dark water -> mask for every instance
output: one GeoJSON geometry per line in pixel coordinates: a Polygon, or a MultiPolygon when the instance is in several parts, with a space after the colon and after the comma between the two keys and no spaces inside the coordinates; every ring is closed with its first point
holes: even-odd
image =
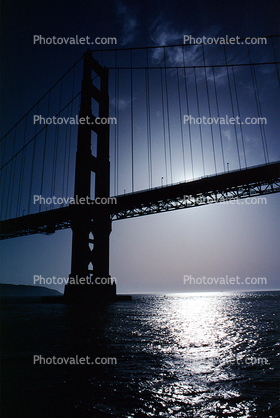
{"type": "Polygon", "coordinates": [[[98,312],[90,312],[82,308],[78,310],[68,306],[8,301],[2,305],[2,418],[17,417],[105,417],[279,417],[279,411],[279,291],[266,293],[173,295],[164,296],[144,295],[134,296],[131,302],[117,302],[98,312]],[[64,357],[116,358],[117,364],[85,365],[53,365],[33,364],[33,355],[64,357]]]}

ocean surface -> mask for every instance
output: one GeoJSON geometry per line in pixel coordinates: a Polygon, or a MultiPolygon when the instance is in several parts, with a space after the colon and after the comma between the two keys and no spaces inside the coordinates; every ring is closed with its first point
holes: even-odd
{"type": "Polygon", "coordinates": [[[58,304],[42,304],[37,298],[31,301],[9,300],[3,301],[1,318],[2,336],[2,407],[1,418],[98,417],[198,417],[279,417],[279,311],[280,293],[276,292],[153,295],[135,295],[131,301],[113,303],[101,310],[90,311],[84,307],[76,308],[58,304]],[[49,364],[34,363],[34,355],[43,358],[78,358],[102,359],[103,364],[49,364]]]}

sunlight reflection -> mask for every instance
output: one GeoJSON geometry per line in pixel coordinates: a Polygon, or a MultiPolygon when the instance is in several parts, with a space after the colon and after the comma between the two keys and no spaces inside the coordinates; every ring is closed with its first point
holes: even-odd
{"type": "MultiPolygon", "coordinates": [[[[229,330],[231,335],[238,335],[235,323],[229,318],[225,318],[227,298],[221,298],[220,294],[205,295],[200,293],[191,294],[187,294],[182,297],[182,295],[173,295],[167,308],[164,317],[167,318],[165,325],[167,327],[168,343],[166,347],[161,347],[161,351],[166,354],[172,352],[181,361],[183,360],[186,368],[196,372],[203,370],[205,372],[215,369],[217,362],[221,353],[221,341],[227,338],[229,330]]],[[[224,348],[228,350],[232,344],[224,348]]]]}

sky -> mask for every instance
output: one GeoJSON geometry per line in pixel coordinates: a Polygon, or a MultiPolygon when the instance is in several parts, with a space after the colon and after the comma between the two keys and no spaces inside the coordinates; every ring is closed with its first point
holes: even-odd
{"type": "MultiPolygon", "coordinates": [[[[81,2],[65,1],[57,2],[43,1],[2,2],[2,76],[1,137],[11,128],[82,55],[87,48],[83,45],[33,45],[33,35],[65,37],[116,37],[118,44],[113,48],[126,48],[182,44],[184,35],[215,37],[255,37],[279,34],[279,2],[275,0],[265,3],[261,0],[227,2],[221,1],[126,1],[81,2]]],[[[266,195],[266,204],[246,204],[244,200],[231,204],[216,204],[114,222],[110,242],[110,275],[116,279],[118,293],[160,293],[202,291],[229,291],[279,289],[279,208],[280,194],[266,195]],[[200,284],[198,278],[235,278],[234,284],[200,284]],[[244,284],[246,278],[260,278],[259,284],[244,284]],[[189,283],[189,277],[197,279],[195,285],[189,283]]],[[[6,283],[34,285],[34,275],[44,277],[68,277],[70,272],[71,252],[71,230],[64,230],[49,236],[37,235],[11,239],[0,242],[2,265],[1,282],[6,283]]],[[[279,140],[276,136],[277,103],[270,96],[271,106],[264,107],[273,120],[268,130],[271,160],[279,160],[279,140]]],[[[119,107],[123,114],[128,110],[124,87],[119,107]]],[[[135,174],[138,190],[141,186],[142,170],[137,168],[135,174]]],[[[160,185],[162,170],[157,168],[153,186],[160,185]]],[[[266,53],[264,49],[255,50],[254,58],[261,61],[266,53]]],[[[142,89],[141,76],[133,83],[135,94],[142,89]]],[[[130,184],[122,183],[120,174],[119,194],[125,188],[129,191],[130,184]]],[[[162,161],[158,155],[154,155],[154,166],[161,167],[162,161]]],[[[241,104],[245,108],[249,92],[245,91],[241,104]]],[[[171,65],[176,62],[177,56],[169,56],[171,65]]],[[[125,159],[119,163],[125,166],[126,156],[128,145],[124,150],[125,159]]],[[[267,73],[266,86],[273,88],[267,73]]],[[[174,162],[179,168],[179,150],[174,162]]],[[[48,285],[63,292],[63,286],[48,285]]],[[[250,161],[258,163],[257,156],[253,155],[250,161]]],[[[129,135],[124,130],[123,145],[129,135]]],[[[150,60],[161,60],[155,54],[150,60]]],[[[248,131],[247,142],[253,141],[248,131]]],[[[110,55],[103,53],[104,62],[110,55]]],[[[193,61],[195,53],[187,57],[193,61]]],[[[176,181],[183,180],[178,173],[176,181]]],[[[195,177],[203,174],[198,170],[195,177]]],[[[154,131],[158,128],[153,121],[154,131]]],[[[139,128],[138,138],[142,135],[139,128]]],[[[223,91],[222,82],[219,88],[223,91]]]]}

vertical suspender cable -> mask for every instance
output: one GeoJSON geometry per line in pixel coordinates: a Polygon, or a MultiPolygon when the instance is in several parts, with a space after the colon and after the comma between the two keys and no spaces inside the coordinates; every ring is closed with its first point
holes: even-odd
{"type": "Polygon", "coordinates": [[[117,88],[117,121],[116,140],[116,193],[118,196],[118,187],[119,169],[119,108],[120,104],[119,95],[119,69],[117,69],[117,82],[116,80],[117,88]]]}
{"type": "MultiPolygon", "coordinates": [[[[52,174],[52,179],[51,196],[54,196],[55,192],[56,174],[56,170],[58,149],[59,131],[59,126],[60,125],[56,124],[55,131],[54,151],[53,167],[52,174]]],[[[63,83],[61,82],[64,80],[61,80],[60,90],[59,107],[59,113],[61,109],[62,91],[62,87],[63,83]]],[[[51,205],[51,209],[53,209],[53,202],[51,205]]]]}
{"type": "Polygon", "coordinates": [[[133,70],[132,53],[132,49],[130,49],[130,55],[131,73],[130,81],[131,87],[131,147],[132,165],[132,192],[134,192],[134,158],[133,139],[133,70]]]}
{"type": "Polygon", "coordinates": [[[153,187],[152,186],[152,168],[151,147],[151,131],[150,110],[150,99],[149,78],[149,68],[148,53],[148,49],[146,49],[146,58],[147,66],[145,70],[145,77],[146,97],[146,104],[147,124],[147,139],[148,159],[148,172],[149,188],[153,187]]]}
{"type": "Polygon", "coordinates": [[[168,175],[167,170],[167,151],[166,142],[165,123],[165,119],[164,100],[164,95],[163,76],[163,69],[160,70],[161,78],[161,87],[162,105],[162,112],[163,118],[162,116],[163,126],[163,133],[164,145],[165,163],[165,174],[166,184],[168,180],[167,175],[168,175]]]}
{"type": "MultiPolygon", "coordinates": [[[[261,105],[258,90],[255,71],[251,61],[250,53],[249,48],[247,44],[247,48],[250,66],[252,79],[253,82],[254,92],[256,104],[258,116],[260,118],[262,115],[261,105]]],[[[259,124],[260,128],[261,137],[265,161],[266,163],[269,161],[268,152],[267,148],[265,131],[261,124],[259,124]]]]}
{"type": "MultiPolygon", "coordinates": [[[[215,95],[217,111],[218,117],[220,121],[220,116],[218,100],[217,93],[215,77],[214,67],[212,67],[213,78],[214,84],[215,95]]],[[[219,130],[221,146],[222,155],[223,161],[223,166],[225,172],[225,163],[224,152],[222,138],[221,126],[219,122],[218,127],[219,125],[219,130]]]]}
{"type": "MultiPolygon", "coordinates": [[[[71,151],[72,133],[72,124],[70,124],[70,131],[69,138],[68,153],[67,170],[66,183],[67,181],[66,190],[66,195],[68,198],[69,189],[69,185],[70,167],[70,161],[71,151]]],[[[73,74],[72,89],[72,93],[71,97],[73,98],[74,97],[75,85],[75,71],[76,67],[74,66],[73,74]]],[[[70,110],[70,113],[73,117],[73,108],[74,104],[72,99],[70,110]]],[[[74,189],[73,187],[73,191],[74,193],[74,189]]]]}
{"type": "MultiPolygon", "coordinates": [[[[116,186],[117,166],[117,155],[116,151],[117,147],[117,124],[115,124],[114,127],[114,194],[116,197],[117,193],[116,186]]],[[[117,72],[117,50],[115,50],[115,69],[114,74],[115,74],[114,93],[115,98],[114,102],[115,112],[115,116],[117,117],[117,72]]]]}
{"type": "MultiPolygon", "coordinates": [[[[232,72],[234,85],[236,100],[238,113],[241,119],[241,114],[240,110],[238,97],[237,92],[235,77],[233,65],[232,68],[232,72]]],[[[245,151],[244,139],[242,127],[242,123],[240,123],[241,139],[242,139],[243,151],[244,155],[245,167],[247,168],[246,152],[245,151]]]]}
{"type": "MultiPolygon", "coordinates": [[[[202,49],[204,66],[205,74],[206,88],[207,96],[208,108],[210,119],[211,117],[211,111],[209,93],[209,89],[207,76],[206,63],[204,50],[204,46],[202,43],[202,49]]],[[[210,124],[211,134],[212,143],[213,155],[215,171],[215,174],[217,174],[217,169],[215,152],[214,139],[213,132],[213,128],[212,123],[210,124]]]]}
{"type": "MultiPolygon", "coordinates": [[[[15,162],[13,159],[14,170],[13,169],[12,181],[11,194],[10,203],[9,218],[11,218],[12,205],[14,190],[14,185],[16,174],[16,166],[17,156],[15,160],[15,162]]],[[[16,138],[17,125],[15,128],[15,136],[16,138]]]]}
{"type": "MultiPolygon", "coordinates": [[[[201,124],[199,124],[200,141],[201,147],[202,162],[203,168],[203,174],[205,177],[205,171],[204,154],[203,148],[202,133],[201,124]]],[[[198,96],[197,79],[196,74],[196,70],[194,67],[195,88],[196,92],[196,99],[198,111],[198,116],[200,119],[200,109],[198,96]]]]}
{"type": "MultiPolygon", "coordinates": [[[[65,197],[64,193],[65,187],[66,168],[67,163],[66,162],[67,152],[68,134],[68,123],[66,124],[65,137],[64,155],[63,169],[63,173],[62,188],[62,197],[65,197]]],[[[69,110],[71,105],[69,104],[67,107],[66,119],[67,118],[69,117],[69,110]]],[[[64,206],[64,203],[61,205],[64,206]]]]}
{"type": "MultiPolygon", "coordinates": [[[[259,123],[261,132],[263,132],[262,138],[263,140],[264,154],[266,163],[270,162],[269,161],[269,158],[268,151],[266,135],[265,131],[265,127],[261,124],[260,125],[259,123]]],[[[255,71],[255,66],[252,67],[252,68],[254,76],[255,82],[257,99],[259,104],[259,112],[261,120],[263,120],[262,114],[263,116],[262,109],[258,87],[256,74],[255,71]]]]}
{"type": "MultiPolygon", "coordinates": [[[[21,203],[22,195],[22,188],[24,176],[25,163],[26,149],[27,148],[24,148],[22,152],[22,157],[20,173],[20,179],[19,192],[17,206],[17,216],[20,216],[21,203]]],[[[28,116],[26,116],[25,124],[24,137],[24,146],[25,146],[26,140],[27,124],[27,120],[28,116]]]]}
{"type": "Polygon", "coordinates": [[[183,132],[183,124],[182,119],[181,104],[180,91],[179,80],[178,67],[177,70],[177,81],[178,93],[179,105],[180,123],[181,136],[182,148],[183,167],[184,175],[184,180],[186,180],[186,176],[185,161],[184,147],[183,132]]]}
{"type": "MultiPolygon", "coordinates": [[[[29,193],[28,205],[28,209],[27,213],[29,214],[30,212],[31,196],[32,192],[33,180],[34,167],[35,159],[36,148],[37,136],[37,123],[35,126],[35,137],[33,145],[32,163],[31,166],[30,184],[29,193]]],[[[37,116],[39,112],[39,104],[38,102],[37,109],[37,116]]]]}
{"type": "MultiPolygon", "coordinates": [[[[184,49],[182,45],[183,52],[184,70],[185,87],[186,95],[186,99],[187,115],[189,115],[189,106],[188,95],[187,78],[186,73],[185,62],[184,49]]],[[[192,175],[193,180],[194,178],[194,171],[193,158],[192,145],[192,141],[190,124],[189,122],[188,125],[189,136],[190,150],[191,163],[192,175]]]]}
{"type": "MultiPolygon", "coordinates": [[[[43,191],[44,173],[45,164],[46,152],[46,144],[47,140],[48,124],[45,128],[44,143],[43,154],[42,171],[41,180],[40,195],[42,196],[43,191]]],[[[48,101],[47,112],[47,116],[49,116],[50,102],[50,96],[51,92],[49,92],[48,95],[48,101]]],[[[39,213],[41,210],[41,200],[40,198],[39,213]]]]}
{"type": "MultiPolygon", "coordinates": [[[[15,163],[15,162],[14,158],[11,162],[10,167],[10,172],[8,190],[8,195],[6,201],[6,218],[7,220],[8,212],[10,213],[9,208],[10,193],[11,195],[13,192],[11,186],[12,177],[13,167],[15,163]]],[[[12,155],[14,155],[15,145],[16,139],[17,125],[15,128],[14,140],[13,141],[12,155]]]]}
{"type": "MultiPolygon", "coordinates": [[[[226,64],[227,72],[227,74],[229,89],[231,103],[232,111],[233,118],[234,116],[234,109],[232,95],[230,83],[227,58],[225,44],[224,46],[224,52],[226,64]]],[[[236,139],[236,144],[238,157],[239,167],[241,169],[240,155],[239,150],[238,141],[236,125],[234,124],[235,135],[236,139]]]]}
{"type": "MultiPolygon", "coordinates": [[[[224,51],[226,63],[227,72],[228,84],[230,99],[232,111],[232,115],[234,118],[234,110],[232,97],[230,83],[229,75],[227,57],[225,44],[224,46],[224,51]]],[[[239,166],[239,167],[241,171],[241,166],[239,149],[238,142],[236,126],[234,123],[235,138],[236,142],[237,153],[239,166]]]]}
{"type": "Polygon", "coordinates": [[[167,118],[168,135],[170,162],[170,170],[171,180],[171,184],[173,183],[172,168],[172,153],[171,146],[170,127],[170,119],[169,108],[168,89],[167,77],[166,66],[166,48],[164,45],[164,53],[165,79],[166,96],[166,100],[167,118]]]}

